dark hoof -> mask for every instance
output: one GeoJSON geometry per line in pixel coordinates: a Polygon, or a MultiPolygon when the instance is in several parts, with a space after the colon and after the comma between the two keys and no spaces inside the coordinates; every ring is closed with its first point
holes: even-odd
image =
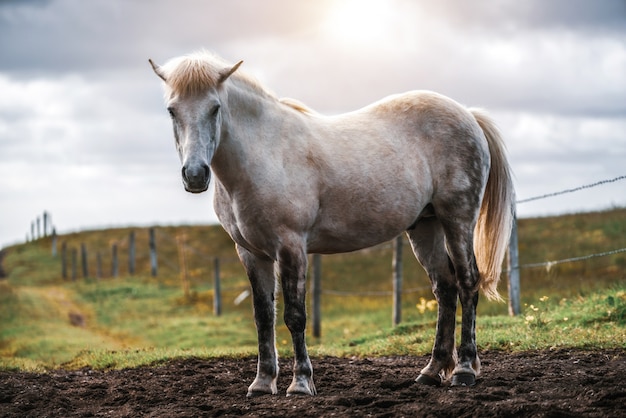
{"type": "Polygon", "coordinates": [[[453,375],[451,383],[452,386],[468,386],[466,387],[474,386],[476,382],[476,376],[470,373],[459,373],[454,375],[453,375]]]}
{"type": "Polygon", "coordinates": [[[271,393],[259,391],[249,391],[246,396],[248,398],[257,398],[262,396],[271,395],[273,394],[271,393]]]}
{"type": "Polygon", "coordinates": [[[420,374],[416,380],[417,383],[429,386],[439,386],[441,385],[441,381],[439,378],[435,378],[428,375],[422,374],[420,374]]]}
{"type": "Polygon", "coordinates": [[[300,392],[288,392],[286,395],[286,397],[301,397],[312,396],[314,395],[310,393],[300,392]]]}

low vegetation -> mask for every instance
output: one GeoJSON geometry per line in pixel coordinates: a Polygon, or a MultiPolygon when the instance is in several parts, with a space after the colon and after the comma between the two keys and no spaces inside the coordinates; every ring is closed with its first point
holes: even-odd
{"type": "MultiPolygon", "coordinates": [[[[78,248],[83,242],[90,251],[88,278],[61,277],[60,256],[52,257],[50,238],[5,249],[2,265],[7,277],[0,280],[0,368],[27,370],[91,367],[101,369],[118,368],[163,362],[176,357],[252,356],[256,354],[256,338],[250,298],[244,298],[248,280],[235,258],[233,244],[218,226],[158,227],[159,274],[151,277],[147,247],[147,231],[137,228],[137,274],[128,275],[123,254],[130,228],[86,232],[58,237],[58,251],[64,242],[67,249],[78,248]],[[120,247],[120,276],[115,278],[104,272],[96,279],[95,252],[101,252],[102,266],[110,266],[109,253],[113,242],[120,247]],[[215,257],[220,259],[222,282],[223,313],[220,317],[213,314],[213,272],[215,257]],[[185,286],[180,272],[181,248],[185,248],[185,286]]],[[[509,317],[506,305],[480,300],[477,330],[479,349],[517,351],[557,347],[626,348],[626,252],[583,261],[522,270],[522,315],[509,317]]],[[[322,339],[309,338],[310,351],[313,356],[365,356],[423,354],[431,351],[436,321],[436,309],[426,276],[405,245],[404,270],[403,320],[400,326],[391,327],[391,296],[385,293],[391,289],[391,249],[388,244],[362,252],[322,257],[322,339]]],[[[604,212],[519,220],[521,265],[568,258],[626,247],[626,208],[604,212]]],[[[291,356],[290,336],[282,321],[282,306],[279,302],[277,345],[282,356],[291,356]]],[[[505,278],[500,293],[507,294],[505,278]]]]}

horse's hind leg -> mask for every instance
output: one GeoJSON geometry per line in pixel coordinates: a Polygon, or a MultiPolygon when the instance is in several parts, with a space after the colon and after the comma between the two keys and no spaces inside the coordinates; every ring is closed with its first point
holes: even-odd
{"type": "Polygon", "coordinates": [[[258,357],[257,374],[255,379],[248,389],[247,397],[251,397],[269,394],[277,394],[278,360],[275,343],[275,300],[276,282],[274,274],[274,262],[270,259],[262,259],[252,254],[242,247],[236,246],[239,257],[247,272],[252,289],[255,321],[258,337],[258,357]]]}
{"type": "Polygon", "coordinates": [[[293,380],[287,391],[287,396],[294,395],[315,395],[316,391],[313,379],[313,368],[307,350],[305,339],[306,317],[306,308],[305,303],[307,259],[306,251],[300,246],[294,245],[283,247],[279,252],[278,266],[285,304],[284,320],[291,334],[294,351],[293,380]]]}
{"type": "Polygon", "coordinates": [[[458,295],[454,270],[446,252],[443,229],[437,217],[428,217],[420,220],[413,230],[406,231],[413,249],[418,260],[426,270],[432,283],[432,289],[438,303],[438,316],[435,340],[430,361],[417,379],[418,384],[438,385],[455,368],[455,319],[458,295]]]}
{"type": "Polygon", "coordinates": [[[461,343],[459,349],[459,356],[457,365],[453,372],[452,385],[471,386],[475,384],[476,377],[480,372],[480,361],[477,354],[476,337],[476,311],[478,300],[479,273],[473,248],[473,233],[475,222],[457,213],[456,216],[443,218],[442,223],[445,233],[448,253],[454,267],[462,310],[461,343]]]}

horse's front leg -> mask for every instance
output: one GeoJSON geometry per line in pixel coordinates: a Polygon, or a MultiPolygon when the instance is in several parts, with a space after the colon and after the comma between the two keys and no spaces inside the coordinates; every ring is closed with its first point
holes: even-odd
{"type": "Polygon", "coordinates": [[[247,396],[251,397],[269,394],[277,394],[278,359],[275,342],[275,300],[276,282],[274,274],[274,264],[272,260],[260,258],[252,254],[244,248],[237,246],[239,257],[247,272],[252,290],[255,322],[258,336],[258,361],[256,378],[249,387],[247,396]]]}
{"type": "Polygon", "coordinates": [[[306,318],[306,308],[305,304],[307,260],[306,251],[302,248],[289,248],[285,247],[279,253],[279,272],[281,280],[285,303],[284,320],[291,334],[293,343],[294,353],[293,380],[287,391],[287,396],[294,395],[315,395],[316,391],[313,379],[313,368],[307,350],[305,338],[306,318]]]}

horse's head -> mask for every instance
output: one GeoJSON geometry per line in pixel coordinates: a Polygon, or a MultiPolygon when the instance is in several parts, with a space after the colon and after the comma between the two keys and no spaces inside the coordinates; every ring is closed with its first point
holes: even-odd
{"type": "Polygon", "coordinates": [[[165,98],[168,111],[172,120],[177,150],[182,164],[182,177],[185,189],[193,194],[207,191],[210,180],[210,164],[219,144],[220,136],[222,106],[221,93],[223,83],[235,72],[242,62],[229,66],[211,59],[205,52],[175,59],[162,66],[156,65],[151,59],[149,61],[154,71],[165,83],[165,98]]]}

